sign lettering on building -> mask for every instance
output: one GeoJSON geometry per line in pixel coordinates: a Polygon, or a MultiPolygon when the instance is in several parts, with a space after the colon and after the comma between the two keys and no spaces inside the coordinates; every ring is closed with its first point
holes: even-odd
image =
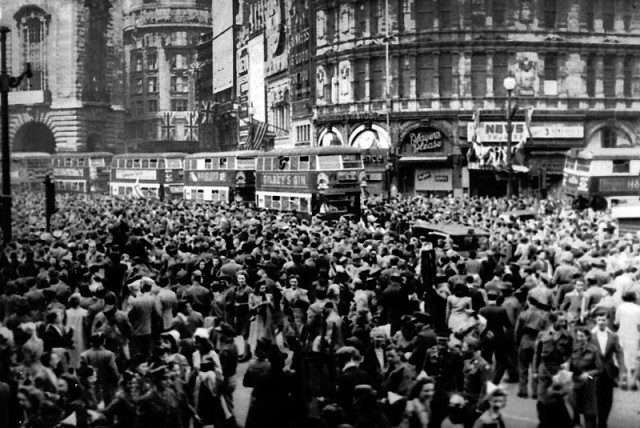
{"type": "Polygon", "coordinates": [[[420,152],[437,151],[443,149],[443,140],[444,138],[440,130],[432,128],[420,128],[409,133],[405,138],[405,145],[409,144],[413,149],[414,152],[420,152]]]}
{"type": "Polygon", "coordinates": [[[273,173],[265,173],[263,176],[263,185],[271,187],[281,187],[304,188],[308,188],[307,178],[307,174],[295,174],[273,173]]]}
{"type": "MultiPolygon", "coordinates": [[[[531,126],[531,136],[533,140],[548,139],[580,139],[584,138],[584,125],[572,125],[557,123],[555,124],[537,124],[531,126]]],[[[507,122],[482,122],[477,130],[478,142],[507,142],[507,122]]],[[[524,122],[513,122],[512,141],[517,142],[529,136],[526,126],[524,122]]],[[[470,141],[476,133],[475,125],[472,121],[467,124],[467,140],[470,141]]]]}

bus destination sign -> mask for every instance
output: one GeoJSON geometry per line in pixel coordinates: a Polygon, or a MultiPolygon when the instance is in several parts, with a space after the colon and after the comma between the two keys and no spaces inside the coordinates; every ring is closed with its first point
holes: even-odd
{"type": "Polygon", "coordinates": [[[194,182],[216,182],[214,183],[223,182],[227,182],[227,172],[223,171],[195,171],[190,173],[191,179],[194,182]]]}
{"type": "Polygon", "coordinates": [[[277,187],[304,188],[308,188],[308,180],[306,174],[296,174],[274,173],[265,173],[263,176],[263,185],[271,187],[277,187]]]}
{"type": "Polygon", "coordinates": [[[116,169],[115,174],[116,179],[127,180],[138,180],[136,179],[145,180],[156,180],[156,170],[142,170],[130,169],[132,170],[126,169],[116,169]]]}
{"type": "Polygon", "coordinates": [[[79,168],[54,168],[54,176],[59,177],[65,176],[70,177],[83,177],[84,173],[83,169],[79,168]]]}
{"type": "Polygon", "coordinates": [[[617,194],[618,193],[626,193],[637,194],[640,190],[640,178],[636,176],[637,177],[608,177],[599,179],[599,188],[600,192],[617,194]]]}

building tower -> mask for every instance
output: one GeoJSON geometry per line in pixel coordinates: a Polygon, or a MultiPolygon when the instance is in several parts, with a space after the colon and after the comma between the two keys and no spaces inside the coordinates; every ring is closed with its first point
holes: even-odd
{"type": "Polygon", "coordinates": [[[34,77],[24,81],[21,87],[14,89],[9,96],[10,124],[10,139],[13,151],[36,151],[52,153],[62,151],[116,151],[123,138],[124,105],[123,101],[122,50],[122,0],[33,0],[26,2],[19,0],[3,0],[1,24],[11,27],[7,49],[9,73],[20,74],[28,61],[31,65],[34,77]]]}
{"type": "Polygon", "coordinates": [[[125,149],[129,151],[193,151],[197,148],[199,121],[195,97],[197,75],[200,71],[196,59],[197,47],[203,35],[211,32],[212,20],[212,0],[183,0],[179,2],[170,0],[125,0],[124,15],[125,104],[127,109],[125,149]]]}

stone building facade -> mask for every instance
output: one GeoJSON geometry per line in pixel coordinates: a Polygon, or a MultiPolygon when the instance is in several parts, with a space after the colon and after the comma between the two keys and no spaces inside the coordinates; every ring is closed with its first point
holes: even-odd
{"type": "Polygon", "coordinates": [[[347,2],[316,0],[314,4],[316,25],[315,145],[338,144],[361,146],[366,155],[370,185],[385,188],[391,180],[400,192],[409,193],[500,194],[507,187],[502,173],[465,156],[473,142],[499,153],[506,148],[506,92],[502,81],[509,75],[517,79],[511,101],[520,108],[514,112],[513,144],[522,143],[523,164],[517,180],[522,190],[538,188],[543,175],[548,186],[561,182],[565,150],[590,146],[625,147],[638,145],[640,97],[640,11],[631,0],[369,0],[347,2]],[[388,162],[388,155],[397,155],[397,162],[388,162]]]}
{"type": "Polygon", "coordinates": [[[28,2],[17,0],[3,0],[1,24],[9,27],[7,53],[10,72],[14,75],[21,74],[27,61],[31,64],[33,76],[9,94],[10,114],[10,139],[13,151],[35,151],[52,153],[63,151],[116,151],[123,140],[123,125],[124,119],[122,13],[121,0],[32,0],[28,2]]]}
{"type": "Polygon", "coordinates": [[[179,2],[168,0],[124,0],[124,69],[125,105],[127,109],[125,151],[194,151],[198,148],[199,112],[195,97],[197,75],[200,71],[197,62],[196,52],[202,36],[211,32],[212,25],[211,0],[184,0],[179,2]]]}

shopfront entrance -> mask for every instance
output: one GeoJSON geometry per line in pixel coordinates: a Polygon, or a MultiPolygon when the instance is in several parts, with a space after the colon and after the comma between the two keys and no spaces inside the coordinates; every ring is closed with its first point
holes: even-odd
{"type": "Polygon", "coordinates": [[[454,189],[455,175],[452,160],[452,144],[446,132],[439,127],[431,125],[415,126],[404,133],[401,141],[397,165],[398,187],[399,192],[405,194],[428,194],[435,195],[451,193],[454,189]]]}

